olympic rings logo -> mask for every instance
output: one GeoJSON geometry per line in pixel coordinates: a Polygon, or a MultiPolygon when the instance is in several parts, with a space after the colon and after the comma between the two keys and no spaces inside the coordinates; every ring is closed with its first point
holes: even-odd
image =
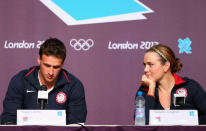
{"type": "Polygon", "coordinates": [[[86,40],[82,39],[76,40],[77,39],[72,39],[71,41],[70,39],[70,44],[74,49],[78,51],[81,50],[87,51],[88,50],[93,46],[94,46],[94,41],[92,39],[88,39],[86,40]]]}

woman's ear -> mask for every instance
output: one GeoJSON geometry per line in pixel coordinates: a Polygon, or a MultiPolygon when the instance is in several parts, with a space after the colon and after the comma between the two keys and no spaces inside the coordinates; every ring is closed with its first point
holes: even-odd
{"type": "Polygon", "coordinates": [[[170,62],[167,61],[167,63],[166,61],[163,68],[164,72],[168,72],[170,69],[170,62]]]}

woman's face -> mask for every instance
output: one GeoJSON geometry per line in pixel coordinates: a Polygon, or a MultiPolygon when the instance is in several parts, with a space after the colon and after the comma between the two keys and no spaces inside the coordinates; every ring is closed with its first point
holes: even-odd
{"type": "Polygon", "coordinates": [[[160,60],[161,60],[161,57],[155,52],[149,51],[151,52],[147,52],[144,57],[144,71],[145,75],[149,78],[151,78],[157,82],[162,79],[162,78],[167,70],[165,66],[165,65],[162,64],[160,60]]]}

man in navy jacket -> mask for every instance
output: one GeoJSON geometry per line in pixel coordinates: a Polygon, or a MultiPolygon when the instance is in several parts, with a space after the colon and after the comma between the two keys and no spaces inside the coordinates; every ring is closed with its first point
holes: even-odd
{"type": "Polygon", "coordinates": [[[40,105],[37,101],[38,90],[40,90],[41,86],[44,85],[47,87],[48,95],[48,102],[45,106],[45,109],[66,109],[66,124],[80,123],[84,123],[86,120],[87,111],[85,97],[84,89],[82,83],[74,76],[68,72],[66,70],[62,69],[64,61],[66,57],[66,49],[63,43],[59,40],[55,38],[50,38],[43,43],[40,48],[39,53],[38,59],[37,59],[39,66],[35,66],[28,69],[20,72],[13,77],[10,82],[7,93],[4,100],[3,106],[3,110],[1,124],[16,124],[17,109],[40,109],[40,105]]]}

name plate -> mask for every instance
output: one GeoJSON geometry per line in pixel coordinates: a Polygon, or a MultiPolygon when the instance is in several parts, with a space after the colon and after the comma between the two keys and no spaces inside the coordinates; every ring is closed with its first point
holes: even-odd
{"type": "Polygon", "coordinates": [[[59,125],[63,126],[66,125],[66,115],[65,110],[17,110],[17,125],[59,125]]]}
{"type": "Polygon", "coordinates": [[[149,125],[198,125],[198,114],[197,110],[150,110],[149,121],[149,125]]]}

